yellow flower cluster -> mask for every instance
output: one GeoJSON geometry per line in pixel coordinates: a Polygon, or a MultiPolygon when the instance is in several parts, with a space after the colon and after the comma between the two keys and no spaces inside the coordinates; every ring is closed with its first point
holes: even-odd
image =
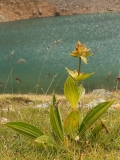
{"type": "Polygon", "coordinates": [[[86,56],[87,58],[87,56],[91,56],[90,51],[90,49],[87,49],[86,46],[79,41],[78,41],[76,45],[75,49],[70,55],[74,57],[80,57],[86,64],[87,62],[86,56]]]}

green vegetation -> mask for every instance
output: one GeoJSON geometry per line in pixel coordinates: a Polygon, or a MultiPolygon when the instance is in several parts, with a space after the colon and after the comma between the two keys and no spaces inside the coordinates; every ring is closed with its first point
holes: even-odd
{"type": "MultiPolygon", "coordinates": [[[[74,57],[79,59],[78,64],[78,71],[72,71],[67,68],[66,69],[69,75],[64,85],[64,94],[67,100],[57,100],[55,93],[53,92],[52,101],[49,108],[40,108],[38,109],[27,106],[15,107],[16,109],[14,112],[10,109],[5,113],[10,122],[5,123],[5,125],[2,124],[2,128],[1,132],[3,141],[2,139],[1,143],[2,145],[1,149],[3,157],[5,157],[5,151],[7,147],[10,151],[7,155],[8,160],[11,154],[13,154],[13,159],[17,158],[22,159],[69,159],[73,160],[86,159],[104,159],[117,157],[120,148],[119,141],[120,143],[118,128],[118,124],[116,129],[108,129],[114,126],[114,121],[112,124],[112,119],[118,113],[111,110],[107,111],[114,101],[112,100],[101,103],[91,109],[84,108],[78,107],[78,102],[84,97],[85,91],[84,87],[81,85],[79,85],[79,81],[83,80],[95,73],[89,73],[87,74],[81,73],[81,59],[87,64],[87,57],[91,56],[90,51],[85,45],[78,42],[74,51],[70,55],[74,57]],[[15,154],[11,153],[11,149],[19,146],[19,156],[17,151],[15,154]],[[21,137],[17,132],[28,137],[32,139],[30,140],[23,136],[21,137]],[[14,133],[15,135],[14,143],[18,143],[13,145],[12,146],[13,135],[14,133]],[[17,133],[9,131],[8,127],[16,131],[17,133]],[[113,151],[113,156],[111,155],[111,151],[113,151]],[[105,113],[105,115],[102,114],[105,113]]],[[[6,99],[6,102],[11,102],[15,105],[14,103],[15,99],[6,99]]],[[[1,107],[1,118],[3,115],[3,111],[1,107]]],[[[37,98],[34,102],[37,103],[37,98]]],[[[116,119],[116,123],[119,124],[117,120],[116,119]]],[[[25,103],[24,99],[22,99],[25,103]]],[[[29,102],[30,100],[26,101],[29,102]]]]}
{"type": "MultiPolygon", "coordinates": [[[[33,139],[28,138],[25,136],[19,134],[8,128],[2,124],[0,126],[0,153],[1,151],[0,160],[12,160],[16,159],[23,160],[52,160],[54,159],[59,160],[80,160],[80,156],[82,160],[99,160],[97,159],[104,160],[102,159],[111,160],[115,159],[119,160],[120,156],[120,126],[119,121],[120,123],[120,109],[113,109],[111,108],[101,117],[102,121],[105,125],[108,131],[108,134],[104,128],[97,136],[94,140],[90,141],[83,139],[79,141],[68,141],[66,145],[60,144],[59,148],[55,149],[51,147],[47,147],[46,145],[40,147],[35,143],[33,143],[33,139]]],[[[33,108],[38,104],[42,103],[43,95],[38,95],[36,99],[36,95],[4,95],[0,97],[1,113],[0,119],[3,117],[7,118],[11,123],[11,121],[24,122],[34,125],[38,128],[43,130],[44,134],[49,135],[52,130],[50,123],[49,116],[50,112],[49,108],[33,108]]],[[[65,100],[64,96],[56,95],[57,99],[58,99],[62,117],[64,119],[68,114],[71,108],[70,104],[65,100]]],[[[81,100],[83,106],[93,100],[97,98],[97,96],[89,94],[84,96],[81,100]]],[[[82,113],[84,117],[89,110],[85,108],[82,108],[82,113]]],[[[45,102],[50,101],[50,96],[46,96],[45,102]]],[[[112,97],[113,100],[116,96],[115,92],[112,97]]],[[[114,102],[116,103],[120,103],[119,99],[114,102]]],[[[118,92],[117,95],[120,95],[120,92],[118,92]]]]}

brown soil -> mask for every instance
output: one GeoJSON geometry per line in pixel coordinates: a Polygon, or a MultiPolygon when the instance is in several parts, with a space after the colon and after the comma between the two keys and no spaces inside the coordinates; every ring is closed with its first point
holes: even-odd
{"type": "Polygon", "coordinates": [[[120,0],[73,0],[44,0],[46,1],[40,0],[0,0],[0,22],[8,21],[12,21],[16,20],[33,18],[40,17],[58,16],[65,15],[79,14],[86,13],[106,12],[119,12],[120,10],[120,0]]]}

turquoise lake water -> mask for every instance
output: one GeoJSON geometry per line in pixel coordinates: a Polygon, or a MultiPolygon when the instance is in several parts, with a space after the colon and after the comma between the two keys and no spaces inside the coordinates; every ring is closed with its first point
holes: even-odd
{"type": "Polygon", "coordinates": [[[58,74],[48,92],[51,92],[54,88],[59,93],[63,93],[63,85],[65,80],[67,76],[67,72],[65,71],[65,67],[72,69],[77,69],[77,63],[76,59],[69,56],[69,54],[73,51],[78,40],[79,40],[87,46],[87,48],[91,48],[91,54],[98,46],[99,48],[96,54],[92,57],[88,57],[88,64],[86,65],[82,63],[82,69],[81,69],[84,73],[95,72],[93,76],[82,83],[88,92],[89,91],[98,88],[102,88],[113,89],[116,84],[114,80],[119,73],[120,69],[120,13],[107,13],[103,14],[91,14],[79,15],[67,16],[44,18],[34,19],[17,21],[13,22],[0,23],[0,82],[4,83],[0,88],[0,93],[3,93],[4,87],[8,76],[10,72],[10,68],[14,66],[17,61],[21,58],[26,60],[26,62],[18,65],[17,64],[12,74],[12,80],[10,76],[5,93],[12,93],[12,87],[14,93],[21,93],[36,92],[35,86],[37,85],[39,74],[40,76],[40,85],[38,91],[38,93],[46,92],[51,82],[54,75],[58,74]],[[13,60],[8,60],[9,55],[13,50],[15,54],[12,59],[13,60]],[[109,70],[111,74],[110,78],[107,84],[106,77],[109,70]],[[20,79],[23,84],[19,84],[15,79],[16,77],[20,79]],[[61,39],[60,43],[56,44],[53,42],[58,40],[61,39]]]}

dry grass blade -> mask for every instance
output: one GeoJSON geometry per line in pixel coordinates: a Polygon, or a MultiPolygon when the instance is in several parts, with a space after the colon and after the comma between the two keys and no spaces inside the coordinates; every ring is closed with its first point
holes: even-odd
{"type": "Polygon", "coordinates": [[[98,49],[98,46],[93,53],[92,56],[95,55],[98,49]]]}
{"type": "Polygon", "coordinates": [[[3,84],[0,80],[0,86],[3,86],[3,84]]]}
{"type": "Polygon", "coordinates": [[[20,64],[26,62],[24,59],[19,59],[17,62],[17,64],[20,64]]]}
{"type": "Polygon", "coordinates": [[[120,76],[117,76],[116,79],[116,81],[120,82],[120,76]]]}
{"type": "Polygon", "coordinates": [[[107,83],[110,77],[110,71],[109,71],[106,77],[106,78],[107,83]]]}
{"type": "Polygon", "coordinates": [[[110,134],[109,133],[109,132],[106,126],[104,126],[106,125],[102,123],[104,122],[101,122],[102,128],[105,129],[106,133],[110,134]]]}
{"type": "Polygon", "coordinates": [[[14,52],[13,50],[10,55],[9,55],[7,59],[10,60],[13,58],[14,52]]]}
{"type": "Polygon", "coordinates": [[[19,78],[15,77],[15,79],[18,83],[22,83],[22,82],[19,78]]]}
{"type": "Polygon", "coordinates": [[[55,40],[54,43],[57,44],[61,42],[61,39],[57,40],[55,40]]]}

